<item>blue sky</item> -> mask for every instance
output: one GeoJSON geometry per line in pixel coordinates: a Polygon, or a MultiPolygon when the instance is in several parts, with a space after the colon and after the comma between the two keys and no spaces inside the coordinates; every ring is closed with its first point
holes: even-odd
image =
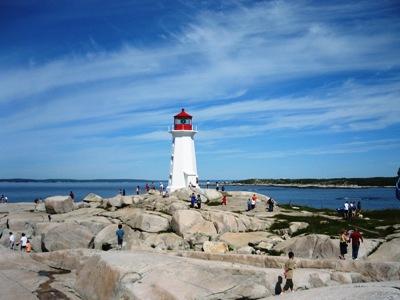
{"type": "Polygon", "coordinates": [[[199,132],[195,137],[199,178],[277,178],[394,176],[400,164],[400,5],[394,1],[149,1],[4,1],[0,3],[0,178],[127,178],[166,179],[168,175],[171,140],[168,128],[172,123],[172,117],[183,107],[191,114],[199,132]]]}

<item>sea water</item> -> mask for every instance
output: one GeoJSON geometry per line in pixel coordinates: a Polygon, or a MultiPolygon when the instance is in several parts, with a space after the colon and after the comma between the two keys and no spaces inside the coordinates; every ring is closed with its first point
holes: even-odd
{"type": "MultiPolygon", "coordinates": [[[[247,191],[259,193],[272,197],[279,203],[286,204],[310,206],[316,208],[326,208],[335,209],[343,206],[344,201],[361,201],[362,209],[385,209],[396,208],[400,209],[400,201],[396,200],[394,187],[392,188],[375,187],[371,188],[306,188],[284,187],[253,185],[229,185],[224,187],[226,191],[247,191]]],[[[77,201],[81,201],[88,193],[95,193],[105,198],[114,196],[118,194],[120,190],[125,189],[127,195],[136,194],[136,186],[140,186],[142,194],[144,191],[145,184],[154,185],[157,189],[161,181],[143,181],[117,182],[111,181],[109,182],[56,182],[52,183],[46,182],[0,182],[0,194],[6,195],[10,202],[31,202],[37,198],[43,199],[50,196],[59,195],[68,195],[70,191],[74,192],[77,201]]],[[[167,186],[167,182],[163,181],[164,188],[167,186]]]]}

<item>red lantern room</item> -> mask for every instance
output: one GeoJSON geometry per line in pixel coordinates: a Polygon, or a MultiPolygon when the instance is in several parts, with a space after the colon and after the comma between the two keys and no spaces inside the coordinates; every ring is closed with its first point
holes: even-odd
{"type": "Polygon", "coordinates": [[[174,130],[192,130],[192,116],[187,113],[186,113],[184,109],[182,109],[182,111],[178,114],[174,116],[174,130]]]}

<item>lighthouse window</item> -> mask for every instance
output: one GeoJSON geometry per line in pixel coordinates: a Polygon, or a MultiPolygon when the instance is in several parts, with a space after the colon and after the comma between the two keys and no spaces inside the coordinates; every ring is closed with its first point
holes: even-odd
{"type": "Polygon", "coordinates": [[[175,119],[175,124],[191,124],[191,119],[175,119]]]}

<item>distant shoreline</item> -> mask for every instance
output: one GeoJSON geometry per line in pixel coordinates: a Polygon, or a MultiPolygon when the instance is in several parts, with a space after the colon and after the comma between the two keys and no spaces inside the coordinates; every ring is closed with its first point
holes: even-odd
{"type": "Polygon", "coordinates": [[[356,185],[335,185],[313,184],[280,184],[258,183],[250,184],[244,183],[230,183],[225,185],[227,185],[227,186],[231,185],[236,186],[263,186],[280,187],[301,188],[305,188],[328,189],[332,188],[343,189],[341,188],[348,189],[357,189],[378,188],[393,188],[396,186],[368,185],[364,186],[356,185]]]}

